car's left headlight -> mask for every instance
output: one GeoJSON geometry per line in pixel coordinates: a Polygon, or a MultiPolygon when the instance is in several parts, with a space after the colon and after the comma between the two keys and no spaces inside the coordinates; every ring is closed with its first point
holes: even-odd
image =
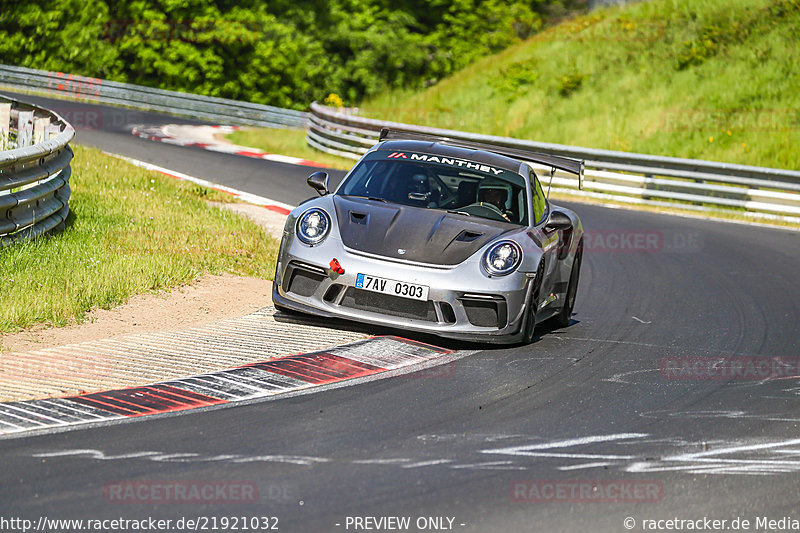
{"type": "Polygon", "coordinates": [[[487,273],[494,276],[503,276],[511,273],[518,267],[522,259],[522,251],[518,244],[512,241],[499,241],[490,247],[485,253],[483,257],[483,266],[487,273]]]}
{"type": "Polygon", "coordinates": [[[298,219],[296,227],[296,232],[299,239],[306,244],[311,245],[319,244],[326,238],[330,230],[331,222],[330,216],[323,210],[318,208],[311,208],[303,213],[298,219]]]}

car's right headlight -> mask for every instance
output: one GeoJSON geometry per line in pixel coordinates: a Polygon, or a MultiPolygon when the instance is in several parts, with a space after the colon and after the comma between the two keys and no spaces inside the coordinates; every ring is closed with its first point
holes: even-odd
{"type": "Polygon", "coordinates": [[[299,239],[304,243],[310,245],[318,244],[326,238],[330,230],[331,222],[330,216],[323,210],[318,208],[311,208],[303,213],[298,219],[296,227],[296,232],[299,239]]]}
{"type": "Polygon", "coordinates": [[[502,276],[512,273],[519,265],[522,258],[522,251],[518,244],[512,241],[504,240],[493,244],[486,252],[483,257],[483,266],[487,273],[494,276],[502,276]]]}

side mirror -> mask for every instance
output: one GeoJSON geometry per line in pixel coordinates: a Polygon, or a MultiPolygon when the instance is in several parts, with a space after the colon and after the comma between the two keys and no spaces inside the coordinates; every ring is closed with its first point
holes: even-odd
{"type": "Polygon", "coordinates": [[[307,180],[308,185],[312,188],[317,191],[320,196],[324,196],[329,193],[328,188],[329,177],[327,173],[323,171],[318,171],[309,176],[307,180]]]}
{"type": "Polygon", "coordinates": [[[559,230],[567,230],[572,228],[572,221],[567,215],[559,211],[551,211],[547,221],[546,221],[544,229],[548,232],[559,230]]]}

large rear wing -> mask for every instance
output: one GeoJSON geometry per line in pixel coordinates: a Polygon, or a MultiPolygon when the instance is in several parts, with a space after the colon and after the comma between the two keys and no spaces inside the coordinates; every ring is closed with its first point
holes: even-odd
{"type": "Polygon", "coordinates": [[[456,139],[426,134],[383,128],[380,133],[379,140],[416,140],[434,142],[458,147],[482,150],[517,159],[549,167],[554,170],[561,170],[576,175],[579,183],[579,189],[583,189],[585,162],[581,160],[547,154],[486,143],[456,139]]]}

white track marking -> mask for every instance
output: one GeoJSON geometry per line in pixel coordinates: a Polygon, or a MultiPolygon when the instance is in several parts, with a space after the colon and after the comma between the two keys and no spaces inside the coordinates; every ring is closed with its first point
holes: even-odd
{"type": "Polygon", "coordinates": [[[584,469],[596,468],[608,466],[614,464],[610,462],[593,462],[591,463],[587,463],[575,465],[565,466],[559,467],[556,469],[563,471],[568,471],[584,469]]]}
{"type": "MultiPolygon", "coordinates": [[[[800,459],[795,459],[800,453],[800,438],[792,440],[742,444],[728,444],[718,449],[668,455],[645,460],[649,454],[643,452],[637,455],[625,456],[609,455],[610,460],[600,460],[568,465],[553,466],[557,471],[567,472],[612,466],[631,473],[678,472],[694,474],[739,475],[768,475],[800,472],[800,459]]],[[[470,451],[462,458],[444,457],[414,461],[408,458],[340,459],[292,455],[214,455],[206,456],[196,453],[171,453],[151,451],[113,455],[93,448],[36,453],[31,456],[48,458],[77,456],[92,460],[116,461],[121,460],[138,460],[154,462],[188,463],[218,462],[235,464],[258,463],[281,463],[307,467],[327,463],[344,463],[354,465],[406,469],[432,467],[443,467],[455,470],[529,471],[536,462],[526,464],[523,457],[492,461],[481,461],[470,451]]],[[[546,447],[560,444],[568,447],[585,444],[643,445],[656,442],[673,442],[682,448],[696,448],[707,443],[689,442],[682,439],[639,439],[629,442],[629,438],[611,441],[611,435],[583,439],[571,439],[547,443],[546,447]]],[[[533,452],[533,457],[545,456],[572,459],[595,456],[595,454],[567,454],[542,452],[533,452]]],[[[633,434],[619,434],[618,437],[633,434]]],[[[441,445],[448,448],[445,441],[441,445]]]]}
{"type": "Polygon", "coordinates": [[[449,465],[449,468],[454,469],[463,469],[486,470],[526,470],[525,467],[516,465],[511,461],[496,461],[492,462],[481,462],[465,464],[449,465]]]}
{"type": "Polygon", "coordinates": [[[138,167],[168,175],[172,177],[231,194],[244,201],[255,205],[271,207],[276,207],[290,211],[295,208],[294,206],[280,202],[264,197],[219,184],[215,183],[156,165],[117,154],[105,152],[105,154],[128,162],[138,167]]]}
{"type": "Polygon", "coordinates": [[[413,463],[400,465],[403,469],[417,468],[451,463],[454,461],[450,459],[434,459],[436,460],[421,461],[413,463]]]}
{"type": "Polygon", "coordinates": [[[46,458],[53,457],[76,456],[87,456],[92,459],[101,460],[116,460],[131,459],[148,458],[153,456],[164,455],[160,452],[152,451],[146,451],[115,455],[106,455],[102,450],[88,449],[77,449],[73,450],[68,450],[49,452],[36,453],[31,456],[36,457],[46,458]]]}
{"type": "Polygon", "coordinates": [[[182,459],[192,459],[200,455],[196,453],[177,453],[173,454],[169,454],[154,456],[150,459],[159,462],[186,462],[182,459]]]}
{"type": "Polygon", "coordinates": [[[752,444],[740,444],[714,449],[691,453],[684,453],[661,457],[658,461],[638,461],[627,466],[624,470],[630,472],[642,473],[676,471],[683,471],[691,473],[760,475],[774,473],[781,473],[800,472],[800,460],[791,460],[782,458],[788,455],[781,452],[788,451],[790,458],[796,450],[790,447],[800,445],[800,438],[791,440],[752,444]],[[759,456],[755,458],[747,458],[745,454],[755,453],[759,456]],[[736,457],[730,457],[735,454],[744,454],[746,458],[736,457]],[[772,453],[772,457],[764,457],[764,452],[772,453]]]}
{"type": "Polygon", "coordinates": [[[408,463],[412,459],[404,458],[390,458],[386,459],[374,459],[354,460],[352,464],[365,464],[388,465],[401,464],[408,463]]]}
{"type": "Polygon", "coordinates": [[[617,383],[630,384],[631,382],[622,378],[636,374],[642,373],[653,372],[659,372],[659,369],[655,369],[649,369],[637,370],[620,373],[614,375],[609,378],[604,378],[602,381],[612,382],[617,383]]]}
{"type": "Polygon", "coordinates": [[[766,450],[773,449],[777,447],[792,446],[800,444],[800,439],[793,439],[793,440],[773,442],[751,445],[742,445],[690,454],[684,454],[671,457],[676,460],[682,460],[685,458],[692,458],[705,457],[723,454],[736,453],[747,451],[766,450]]]}
{"type": "MultiPolygon", "coordinates": [[[[490,454],[519,455],[524,456],[528,455],[541,456],[536,450],[543,450],[563,448],[628,439],[637,439],[649,436],[649,434],[643,433],[620,433],[617,434],[583,437],[538,444],[483,450],[479,453],[490,454]]],[[[587,455],[591,455],[591,458],[612,458],[617,456],[597,456],[593,454],[575,454],[575,456],[580,456],[585,459],[587,455]]],[[[560,456],[569,456],[573,454],[557,454],[560,456]]]]}
{"type": "Polygon", "coordinates": [[[285,463],[306,466],[321,463],[329,462],[329,459],[325,458],[308,456],[282,455],[262,455],[264,456],[242,457],[231,460],[231,462],[236,463],[263,462],[270,462],[285,463]]]}

